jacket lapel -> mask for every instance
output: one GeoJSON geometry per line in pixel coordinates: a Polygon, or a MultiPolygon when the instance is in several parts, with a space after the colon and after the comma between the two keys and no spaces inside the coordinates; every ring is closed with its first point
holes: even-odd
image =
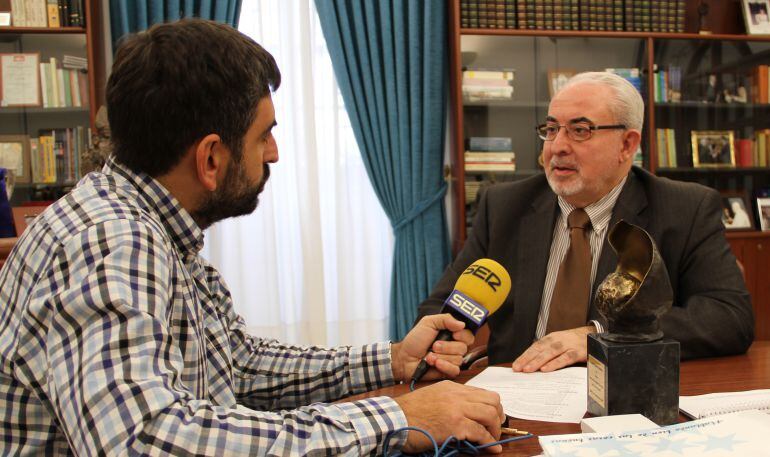
{"type": "Polygon", "coordinates": [[[516,345],[521,347],[515,348],[514,353],[518,354],[524,351],[534,338],[543,290],[549,256],[557,204],[556,196],[549,190],[533,201],[530,211],[521,217],[519,236],[518,257],[516,261],[517,269],[514,303],[514,332],[516,345]],[[528,335],[528,338],[519,337],[519,335],[528,335]]]}

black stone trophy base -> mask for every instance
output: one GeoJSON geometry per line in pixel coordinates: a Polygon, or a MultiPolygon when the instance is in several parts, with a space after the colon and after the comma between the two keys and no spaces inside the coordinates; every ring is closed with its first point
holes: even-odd
{"type": "Polygon", "coordinates": [[[679,342],[669,339],[640,343],[620,343],[603,339],[600,334],[589,334],[588,339],[588,411],[594,415],[601,416],[639,413],[661,426],[677,423],[678,411],[680,360],[680,351],[679,342]]]}

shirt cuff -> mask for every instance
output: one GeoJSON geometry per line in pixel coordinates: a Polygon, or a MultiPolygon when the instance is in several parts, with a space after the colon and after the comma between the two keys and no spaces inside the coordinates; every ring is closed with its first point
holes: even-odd
{"type": "Polygon", "coordinates": [[[605,331],[603,327],[599,321],[595,320],[591,320],[590,322],[589,320],[589,324],[593,324],[597,330],[596,333],[604,333],[605,331]]]}
{"type": "Polygon", "coordinates": [[[358,393],[371,390],[394,384],[389,342],[383,342],[351,348],[349,354],[349,368],[351,384],[351,389],[353,393],[358,393]]]}
{"type": "MultiPolygon", "coordinates": [[[[391,397],[374,397],[353,402],[341,403],[337,405],[349,419],[354,429],[360,445],[360,455],[368,454],[381,455],[386,438],[392,432],[408,425],[406,417],[397,403],[391,397]]],[[[391,435],[388,441],[388,448],[397,450],[402,448],[406,443],[408,432],[404,431],[391,435]]]]}

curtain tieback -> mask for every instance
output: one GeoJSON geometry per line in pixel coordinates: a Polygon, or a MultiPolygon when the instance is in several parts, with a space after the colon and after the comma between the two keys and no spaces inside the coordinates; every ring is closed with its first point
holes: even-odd
{"type": "Polygon", "coordinates": [[[404,217],[397,221],[392,223],[394,233],[400,230],[415,219],[432,206],[443,198],[447,190],[447,184],[443,183],[442,185],[434,195],[417,203],[404,217]]]}

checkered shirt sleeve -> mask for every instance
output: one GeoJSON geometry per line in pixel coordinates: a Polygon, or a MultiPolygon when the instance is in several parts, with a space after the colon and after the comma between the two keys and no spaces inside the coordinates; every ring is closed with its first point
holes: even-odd
{"type": "MultiPolygon", "coordinates": [[[[109,178],[105,187],[93,182],[91,191],[77,190],[50,208],[25,233],[0,273],[0,302],[9,304],[0,310],[0,425],[4,438],[0,444],[0,454],[115,455],[356,455],[380,453],[387,432],[407,425],[402,411],[391,398],[379,397],[338,404],[320,403],[393,383],[388,342],[356,348],[295,347],[247,335],[243,320],[234,313],[229,292],[216,271],[191,251],[185,252],[173,230],[155,212],[125,204],[109,178]]],[[[167,198],[152,202],[159,206],[177,204],[167,198]]],[[[403,436],[390,444],[403,445],[403,436]]]]}

